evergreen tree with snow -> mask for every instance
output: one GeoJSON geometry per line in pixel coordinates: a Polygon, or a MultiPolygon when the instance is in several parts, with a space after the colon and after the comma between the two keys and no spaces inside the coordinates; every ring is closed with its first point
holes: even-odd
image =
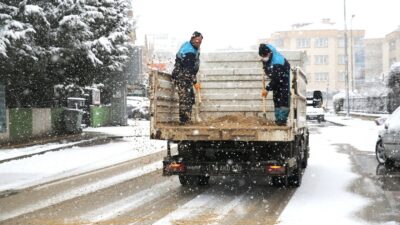
{"type": "Polygon", "coordinates": [[[48,106],[52,104],[53,86],[59,84],[66,86],[71,85],[85,86],[95,83],[108,83],[114,81],[115,76],[122,76],[125,71],[133,50],[133,44],[129,36],[134,28],[134,21],[127,16],[127,12],[132,6],[129,0],[26,0],[22,1],[6,1],[0,4],[0,55],[1,59],[0,66],[0,77],[6,85],[7,93],[7,102],[10,107],[39,106],[48,106]]]}

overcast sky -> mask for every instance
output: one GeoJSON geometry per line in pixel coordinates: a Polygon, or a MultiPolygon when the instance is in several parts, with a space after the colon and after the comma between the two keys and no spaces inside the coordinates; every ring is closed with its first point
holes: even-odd
{"type": "MultiPolygon", "coordinates": [[[[137,28],[138,44],[143,43],[144,33],[167,33],[183,41],[187,40],[193,31],[197,30],[203,33],[204,37],[202,49],[206,51],[229,46],[240,48],[244,48],[251,45],[261,38],[269,37],[271,33],[284,30],[289,30],[291,25],[295,23],[312,22],[318,21],[324,18],[330,18],[343,28],[344,19],[343,0],[224,0],[133,0],[135,13],[137,17],[137,28]]],[[[366,38],[382,37],[396,29],[400,25],[399,0],[346,0],[347,8],[348,28],[350,28],[351,15],[355,15],[353,22],[353,28],[366,30],[366,38]]]]}

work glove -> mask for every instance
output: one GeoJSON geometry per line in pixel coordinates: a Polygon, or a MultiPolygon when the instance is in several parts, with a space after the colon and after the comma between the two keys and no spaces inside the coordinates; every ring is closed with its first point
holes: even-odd
{"type": "Polygon", "coordinates": [[[195,85],[194,83],[194,87],[197,91],[200,90],[201,86],[199,82],[198,81],[195,85]]]}
{"type": "Polygon", "coordinates": [[[266,98],[268,94],[268,91],[266,90],[262,90],[261,95],[262,97],[266,98]]]}

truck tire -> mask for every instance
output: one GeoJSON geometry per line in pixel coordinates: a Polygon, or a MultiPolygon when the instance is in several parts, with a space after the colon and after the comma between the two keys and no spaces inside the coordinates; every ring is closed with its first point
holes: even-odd
{"type": "Polygon", "coordinates": [[[286,176],[274,176],[272,177],[271,178],[271,182],[272,186],[277,187],[284,187],[288,186],[288,177],[286,176]]]}
{"type": "Polygon", "coordinates": [[[301,166],[303,169],[307,168],[308,164],[308,160],[309,154],[308,150],[305,150],[304,155],[304,157],[302,161],[301,166]]]}
{"type": "Polygon", "coordinates": [[[197,184],[198,180],[198,177],[196,176],[190,175],[192,176],[188,175],[179,175],[179,180],[181,184],[181,185],[185,186],[189,185],[191,186],[195,184],[197,184]]]}
{"type": "Polygon", "coordinates": [[[198,179],[198,184],[202,186],[204,185],[208,185],[209,184],[210,176],[199,176],[198,179]]]}
{"type": "Polygon", "coordinates": [[[299,187],[301,185],[302,179],[302,169],[300,168],[298,168],[293,171],[292,176],[291,174],[288,178],[288,186],[293,187],[299,187]]]}
{"type": "Polygon", "coordinates": [[[208,176],[204,176],[186,175],[179,175],[179,179],[180,183],[184,186],[189,186],[200,185],[198,186],[208,185],[210,177],[208,176]]]}
{"type": "Polygon", "coordinates": [[[301,141],[301,150],[303,154],[303,158],[301,160],[301,166],[303,169],[307,168],[308,164],[309,153],[308,148],[308,142],[302,138],[301,141]]]}

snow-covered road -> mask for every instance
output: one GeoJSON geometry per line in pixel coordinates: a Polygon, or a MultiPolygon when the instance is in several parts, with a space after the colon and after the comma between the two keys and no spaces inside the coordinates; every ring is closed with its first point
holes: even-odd
{"type": "Polygon", "coordinates": [[[384,190],[380,185],[381,177],[375,174],[377,164],[374,157],[374,148],[379,128],[371,121],[339,117],[330,117],[326,119],[344,124],[347,126],[336,126],[329,123],[321,124],[311,122],[310,154],[309,165],[303,177],[303,185],[296,189],[278,189],[268,186],[265,181],[249,179],[237,179],[229,177],[217,177],[212,179],[209,186],[193,188],[180,186],[177,177],[161,177],[160,167],[166,144],[162,141],[150,141],[148,135],[148,122],[135,121],[130,128],[102,128],[104,132],[108,132],[119,135],[131,132],[139,132],[147,137],[126,138],[104,145],[81,148],[75,148],[64,151],[47,153],[33,157],[0,164],[0,190],[12,189],[0,195],[0,219],[6,224],[25,223],[29,220],[31,224],[76,224],[92,224],[96,222],[128,224],[305,224],[400,224],[400,219],[395,212],[400,210],[399,204],[390,199],[399,196],[399,189],[384,190]],[[34,185],[39,185],[22,191],[18,189],[34,185]],[[141,162],[133,160],[141,156],[141,162]],[[379,211],[374,205],[379,202],[379,211]]]}

